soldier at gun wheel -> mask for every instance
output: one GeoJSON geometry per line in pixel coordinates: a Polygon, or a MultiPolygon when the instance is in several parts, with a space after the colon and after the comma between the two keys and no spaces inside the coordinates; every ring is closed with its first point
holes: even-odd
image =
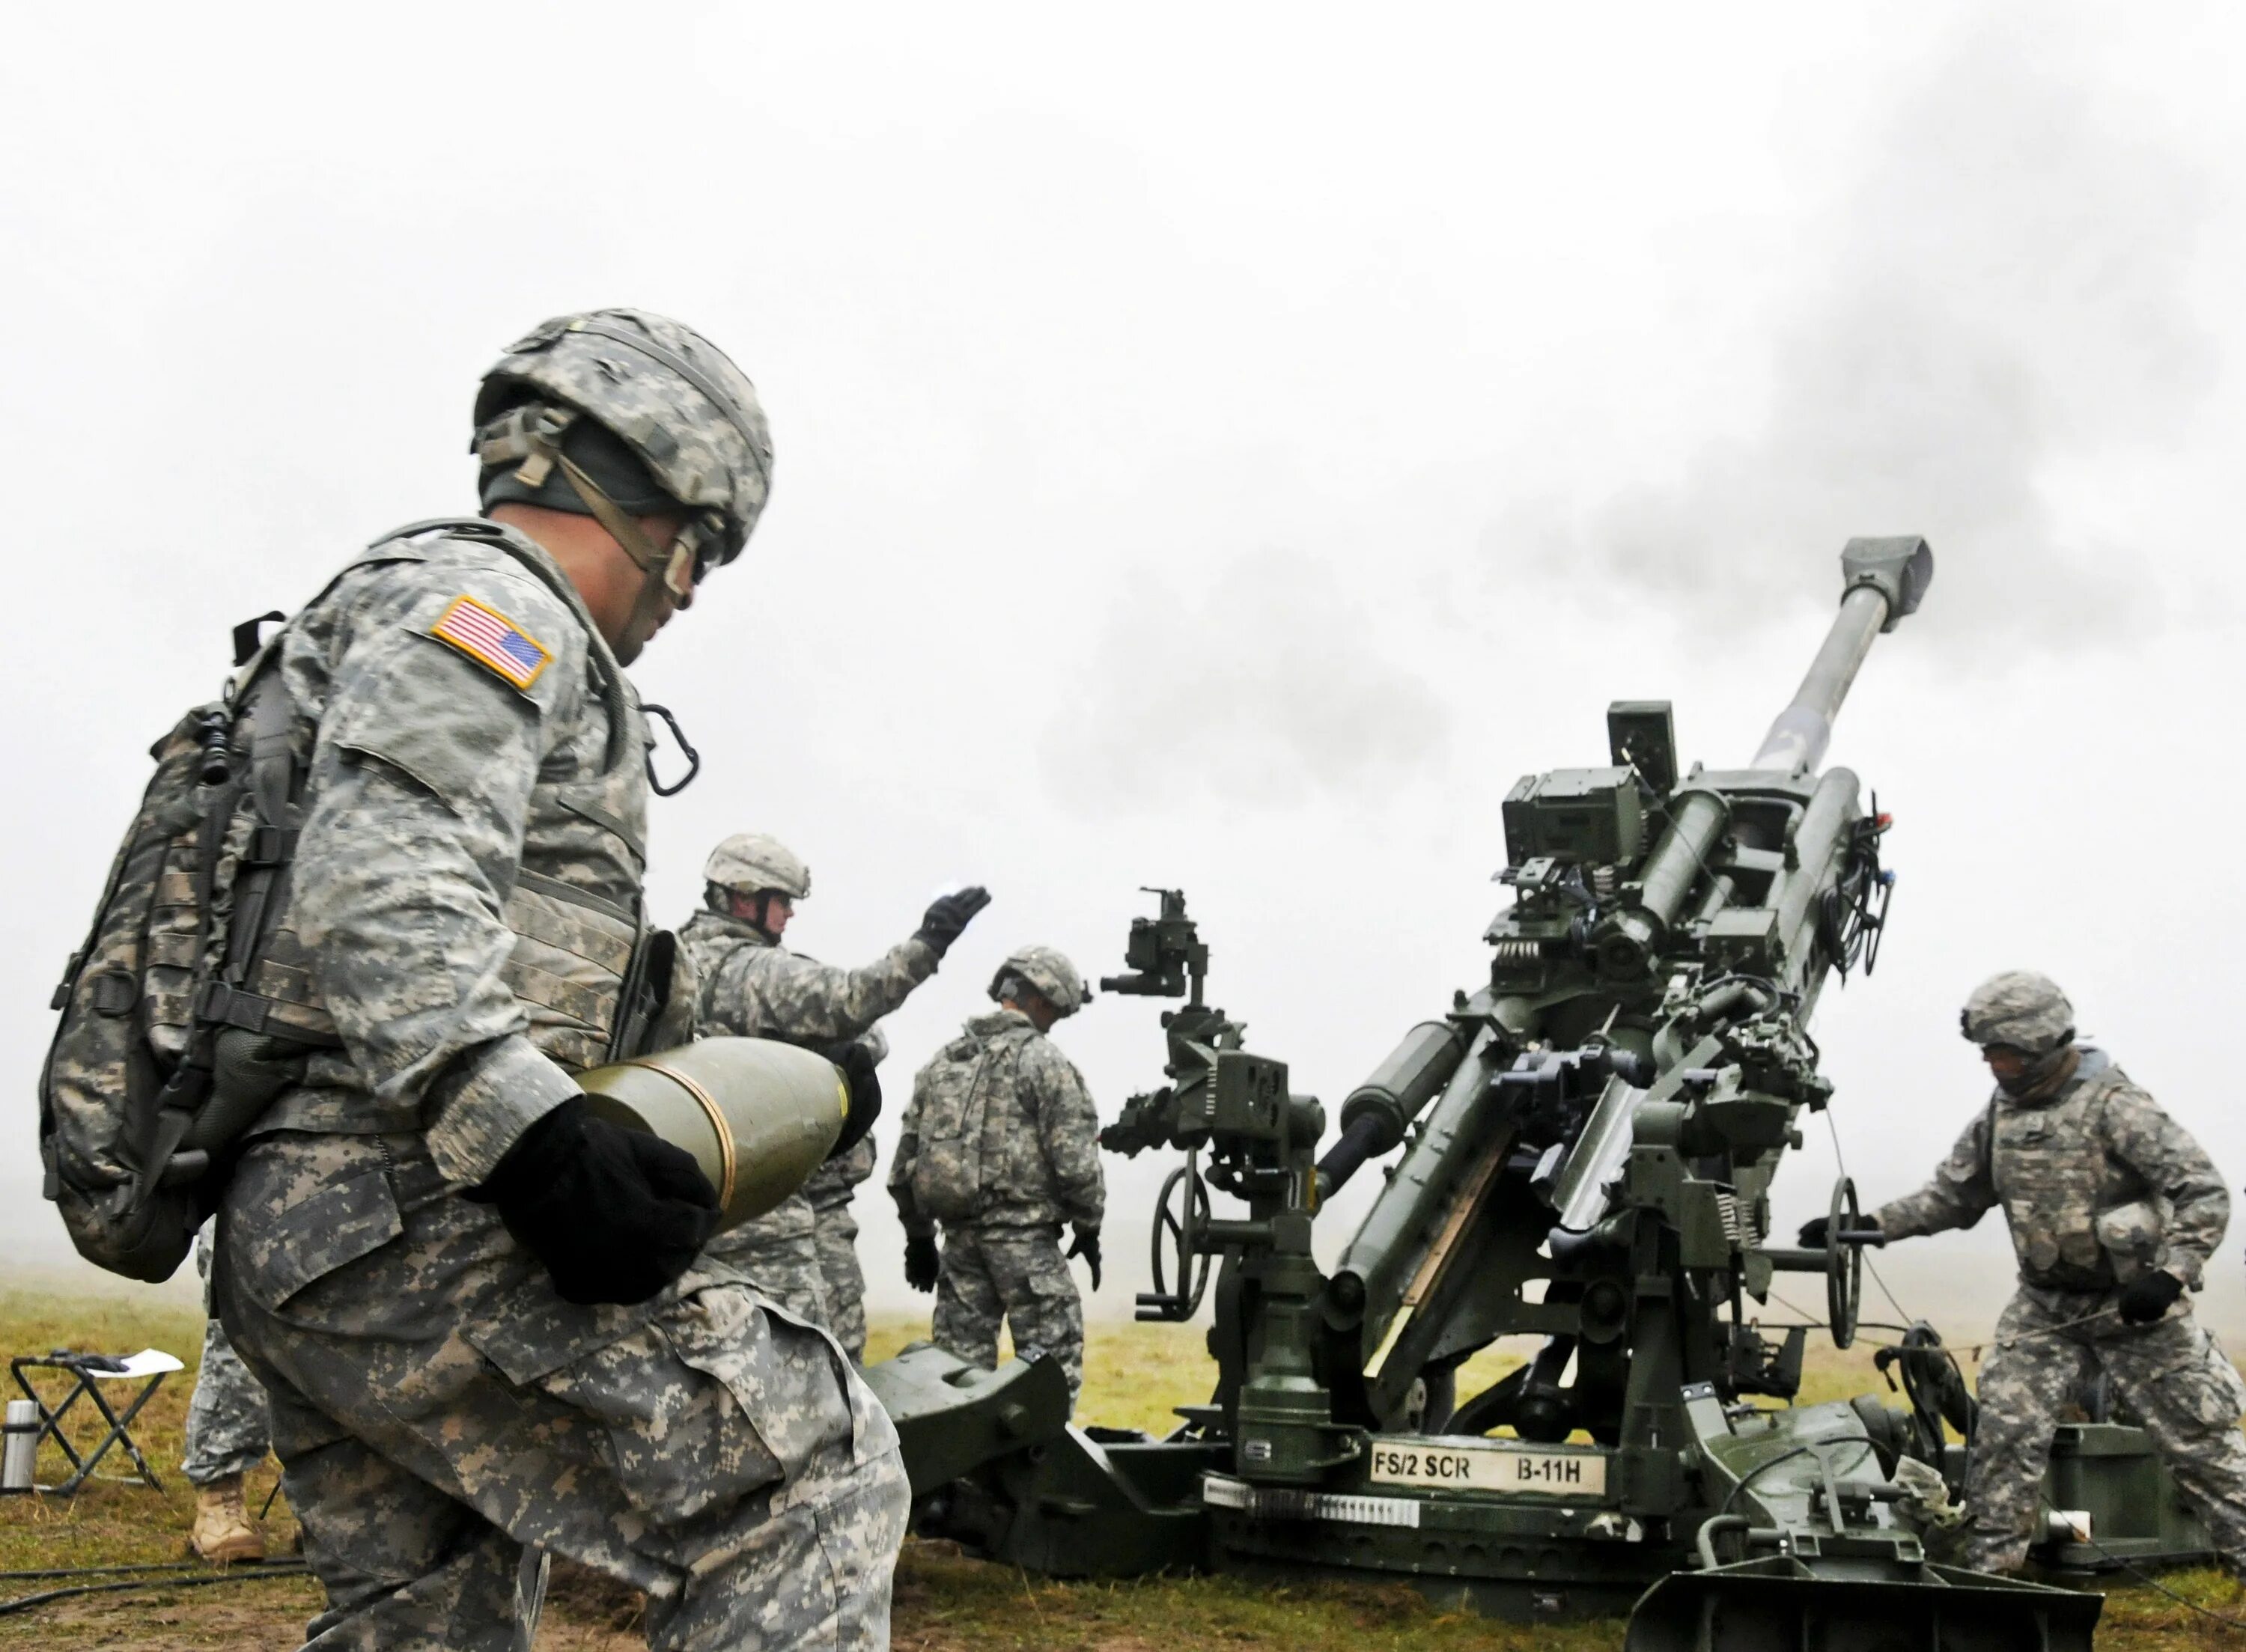
{"type": "MultiPolygon", "coordinates": [[[[810,869],[788,846],[766,834],[741,833],[727,838],[712,851],[704,867],[705,904],[679,930],[699,980],[698,1026],[703,1032],[780,1039],[821,1050],[863,1090],[888,1046],[877,1024],[936,971],[943,956],[990,897],[980,887],[937,897],[913,934],[867,966],[854,969],[824,964],[786,948],[782,941],[798,905],[811,894],[810,869]]],[[[808,1183],[777,1208],[715,1239],[708,1254],[732,1264],[782,1307],[833,1331],[854,1361],[862,1356],[866,1336],[862,1275],[858,1269],[849,1204],[855,1187],[873,1173],[875,1147],[869,1136],[815,1172],[808,1183]]]]}
{"type": "Polygon", "coordinates": [[[1046,1036],[1058,1021],[1078,1011],[1088,996],[1083,980],[1064,954],[1034,945],[1012,953],[1001,965],[988,990],[999,1009],[974,1017],[919,1072],[888,1184],[907,1233],[906,1275],[912,1288],[936,1291],[932,1339],[947,1351],[986,1368],[995,1366],[1000,1326],[1010,1326],[1017,1348],[1039,1347],[1060,1362],[1074,1397],[1083,1377],[1083,1311],[1066,1258],[1083,1256],[1096,1291],[1100,1281],[1104,1180],[1099,1158],[1097,1112],[1080,1074],[1046,1036]],[[1064,1223],[1073,1226],[1073,1241],[1064,1257],[1058,1239],[1064,1223]]]}
{"type": "MultiPolygon", "coordinates": [[[[2188,1298],[2227,1227],[2230,1199],[2200,1146],[2100,1050],[2074,1043],[2075,1014],[2061,989],[2042,975],[2013,970],[1993,976],[1973,992],[1961,1016],[1964,1037],[1980,1046],[1998,1087],[1926,1187],[1872,1212],[1864,1226],[1890,1240],[1973,1226],[1991,1207],[2003,1206],[2019,1262],[2019,1288],[2000,1319],[1978,1382],[1979,1412],[1968,1473],[1966,1565],[1994,1573],[2018,1571],[2040,1524],[2038,1495],[2055,1424],[2088,1365],[2101,1373],[2146,1432],[2235,1575],[2246,1560],[2246,1439],[2238,1428],[2246,1383],[2194,1316],[2188,1298]]],[[[1803,1245],[1826,1245],[1828,1223],[1821,1217],[1801,1229],[1803,1245]]]]}
{"type": "MultiPolygon", "coordinates": [[[[310,1629],[314,1645],[507,1648],[526,1643],[541,1576],[525,1547],[568,1556],[646,1591],[654,1647],[886,1647],[890,1580],[909,1500],[893,1427],[830,1338],[766,1309],[736,1271],[701,1259],[718,1198],[688,1153],[592,1114],[572,1075],[621,1052],[682,1042],[685,1028],[638,1040],[624,992],[650,951],[643,913],[646,722],[623,668],[745,540],[766,500],[770,438],[751,383],[700,334],[645,311],[609,310],[555,318],[514,343],[485,379],[473,413],[483,513],[403,528],[358,556],[273,642],[282,697],[252,699],[258,738],[281,732],[304,763],[280,970],[260,988],[335,1030],[296,1061],[248,1141],[221,1207],[214,1293],[228,1333],[271,1397],[275,1440],[327,1607],[310,1629]]],[[[668,1013],[691,1016],[683,982],[668,1013]]]]}

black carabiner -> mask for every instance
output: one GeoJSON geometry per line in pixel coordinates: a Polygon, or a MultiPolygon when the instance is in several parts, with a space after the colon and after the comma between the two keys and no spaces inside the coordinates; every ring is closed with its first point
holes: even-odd
{"type": "Polygon", "coordinates": [[[669,797],[684,790],[699,774],[702,761],[697,750],[685,737],[676,717],[667,707],[654,704],[646,704],[642,706],[643,712],[661,719],[668,727],[672,738],[690,765],[685,773],[676,784],[666,785],[657,776],[653,754],[657,743],[651,737],[648,742],[645,762],[650,785],[657,796],[669,797]]]}

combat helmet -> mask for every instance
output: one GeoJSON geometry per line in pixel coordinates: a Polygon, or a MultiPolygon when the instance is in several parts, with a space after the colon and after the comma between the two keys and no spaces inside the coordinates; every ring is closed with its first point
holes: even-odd
{"type": "Polygon", "coordinates": [[[714,848],[704,865],[704,882],[749,897],[766,891],[777,891],[793,901],[807,899],[811,892],[811,875],[807,864],[778,839],[760,833],[740,833],[727,837],[714,848]]]}
{"type": "Polygon", "coordinates": [[[753,384],[724,353],[688,326],[649,312],[617,308],[563,316],[545,321],[512,344],[484,377],[474,405],[473,447],[484,470],[487,506],[499,495],[590,512],[644,568],[654,553],[631,519],[664,505],[688,517],[669,558],[676,590],[688,568],[695,579],[739,554],[767,500],[773,457],[768,426],[753,384]],[[652,497],[618,500],[617,491],[652,497]]]}
{"type": "Polygon", "coordinates": [[[1063,1018],[1077,1012],[1091,996],[1082,977],[1066,955],[1050,947],[1032,945],[1019,948],[1006,956],[991,981],[988,994],[993,1000],[1004,1000],[1009,982],[1018,980],[1049,1001],[1063,1018]]]}
{"type": "Polygon", "coordinates": [[[1990,977],[1973,990],[1960,1015],[1963,1036],[1980,1046],[2006,1045],[2035,1056],[2046,1056],[2072,1044],[2075,1030],[2075,1012],[2063,991],[2048,977],[2032,971],[2008,970],[1990,977]]]}

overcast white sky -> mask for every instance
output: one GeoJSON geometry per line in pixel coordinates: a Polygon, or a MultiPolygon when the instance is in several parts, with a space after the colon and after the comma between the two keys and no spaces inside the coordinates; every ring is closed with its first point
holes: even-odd
{"type": "MultiPolygon", "coordinates": [[[[1113,970],[1142,883],[1183,884],[1215,948],[1217,996],[1331,1105],[1417,1020],[1480,977],[1503,793],[1521,772],[1602,762],[1610,698],[1671,697],[1688,756],[1743,762],[1821,636],[1849,534],[1924,532],[1941,567],[1923,614],[1876,649],[1834,744],[1895,812],[1896,921],[1877,976],[1828,996],[1818,1024],[1853,1168],[1871,1202],[1916,1185],[1984,1093],[1956,1006],[1994,968],[2040,967],[2235,1178],[2246,1169],[2236,1002],[2239,592],[2241,24],[2234,9],[1820,7],[543,6],[44,9],[11,17],[0,60],[0,304],[12,319],[0,391],[18,707],[0,1035],[17,1076],[0,1241],[26,1267],[69,1260],[33,1168],[33,1084],[53,978],[79,933],[160,731],[218,683],[233,622],[303,601],[353,548],[398,522],[472,506],[467,401],[496,348],[548,313],[619,303],[676,313],[723,343],[761,386],[777,438],[774,503],[752,543],[636,674],[704,751],[702,782],[656,811],[657,906],[683,919],[710,843],[739,828],[777,832],[813,862],[819,887],[790,938],[831,961],[864,959],[909,931],[935,886],[973,877],[997,896],[938,976],[893,1022],[892,1091],[966,1013],[1009,945],[1038,939],[1113,970]]],[[[2010,1271],[1998,1224],[1888,1259],[1910,1305],[1970,1327],[2010,1271]]],[[[1061,1032],[1106,1112],[1160,1078],[1154,1005],[1105,999],[1061,1032]]],[[[1112,1165],[1113,1251],[1137,1252],[1158,1164],[1112,1165]]],[[[879,1308],[903,1306],[895,1227],[877,1190],[860,1200],[879,1308]]],[[[1785,1224],[1821,1208],[1833,1167],[1820,1130],[1782,1183],[1785,1224]]],[[[2212,1271],[2211,1317],[2246,1329],[2246,1275],[2233,1241],[2212,1271]]],[[[1097,1308],[1125,1313],[1137,1264],[1120,1256],[1097,1308]]]]}

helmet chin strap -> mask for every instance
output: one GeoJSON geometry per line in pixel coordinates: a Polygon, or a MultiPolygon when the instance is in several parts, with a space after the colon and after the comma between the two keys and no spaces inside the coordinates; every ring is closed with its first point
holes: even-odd
{"type": "Polygon", "coordinates": [[[736,890],[728,890],[728,914],[748,923],[768,940],[777,944],[779,937],[773,935],[769,925],[771,904],[777,891],[769,888],[758,890],[753,895],[743,894],[736,890]]]}
{"type": "MultiPolygon", "coordinates": [[[[519,407],[480,432],[474,449],[481,464],[490,466],[520,460],[515,476],[527,486],[539,487],[557,466],[587,510],[648,578],[649,587],[659,579],[678,600],[685,600],[693,590],[698,525],[683,525],[669,549],[657,547],[641,527],[590,475],[562,450],[560,440],[580,416],[573,410],[530,404],[519,407]]],[[[653,591],[644,586],[632,617],[636,622],[650,616],[656,608],[653,591]]]]}
{"type": "Polygon", "coordinates": [[[672,577],[676,558],[654,544],[636,520],[623,511],[578,465],[556,449],[554,456],[565,477],[595,519],[643,573],[643,577],[623,633],[631,637],[648,629],[661,611],[666,589],[674,598],[683,596],[672,577]]]}
{"type": "Polygon", "coordinates": [[[657,547],[632,517],[624,513],[581,466],[558,451],[555,456],[558,465],[592,515],[643,572],[652,577],[661,577],[668,568],[669,554],[657,547]]]}

